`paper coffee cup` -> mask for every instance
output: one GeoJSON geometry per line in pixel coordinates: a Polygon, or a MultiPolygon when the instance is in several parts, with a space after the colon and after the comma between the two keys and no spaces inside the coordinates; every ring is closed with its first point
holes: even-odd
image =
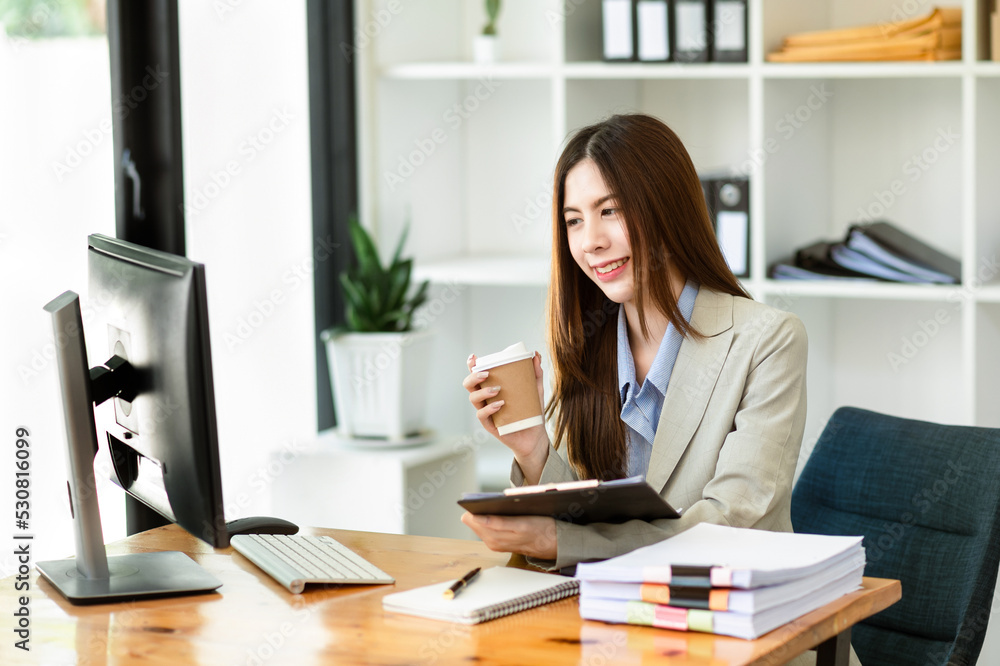
{"type": "Polygon", "coordinates": [[[489,386],[500,386],[500,392],[485,401],[489,404],[497,400],[504,400],[505,404],[492,417],[500,435],[505,435],[538,425],[544,425],[543,410],[538,395],[533,362],[534,353],[527,350],[522,341],[499,352],[479,358],[472,372],[489,371],[489,377],[483,382],[489,386]]]}

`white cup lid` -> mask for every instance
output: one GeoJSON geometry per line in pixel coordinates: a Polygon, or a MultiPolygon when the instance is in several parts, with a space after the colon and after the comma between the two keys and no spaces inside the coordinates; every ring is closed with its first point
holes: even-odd
{"type": "Polygon", "coordinates": [[[521,360],[533,358],[535,352],[529,352],[523,342],[519,342],[499,352],[478,358],[472,371],[477,372],[501,365],[521,360]]]}

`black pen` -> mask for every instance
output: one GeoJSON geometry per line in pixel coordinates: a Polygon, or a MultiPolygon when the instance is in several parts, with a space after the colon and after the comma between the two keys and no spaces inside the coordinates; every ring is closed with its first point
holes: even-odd
{"type": "Polygon", "coordinates": [[[477,567],[469,572],[443,592],[443,597],[447,599],[452,599],[466,586],[479,574],[481,567],[477,567]]]}

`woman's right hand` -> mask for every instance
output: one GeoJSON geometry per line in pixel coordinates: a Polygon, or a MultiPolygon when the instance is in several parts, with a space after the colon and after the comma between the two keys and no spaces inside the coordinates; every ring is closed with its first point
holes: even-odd
{"type": "MultiPolygon", "coordinates": [[[[529,484],[537,483],[548,454],[549,439],[544,424],[501,436],[491,417],[505,404],[501,399],[488,404],[486,400],[494,397],[499,391],[499,386],[489,383],[489,371],[473,372],[477,357],[473,354],[469,356],[467,363],[470,373],[463,381],[463,386],[469,393],[470,402],[476,410],[477,418],[485,429],[506,446],[511,449],[529,484]]],[[[540,354],[536,352],[533,359],[534,369],[540,404],[544,405],[544,388],[540,354]]]]}

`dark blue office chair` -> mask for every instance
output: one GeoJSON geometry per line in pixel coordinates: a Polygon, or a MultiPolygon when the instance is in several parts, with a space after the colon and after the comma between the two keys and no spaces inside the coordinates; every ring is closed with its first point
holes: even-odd
{"type": "Polygon", "coordinates": [[[833,414],[817,443],[793,491],[791,511],[795,532],[841,535],[863,535],[867,559],[866,576],[899,579],[902,583],[902,600],[854,627],[851,641],[863,666],[918,666],[975,664],[984,642],[1000,560],[1000,429],[943,425],[889,416],[846,406],[833,414]]]}

